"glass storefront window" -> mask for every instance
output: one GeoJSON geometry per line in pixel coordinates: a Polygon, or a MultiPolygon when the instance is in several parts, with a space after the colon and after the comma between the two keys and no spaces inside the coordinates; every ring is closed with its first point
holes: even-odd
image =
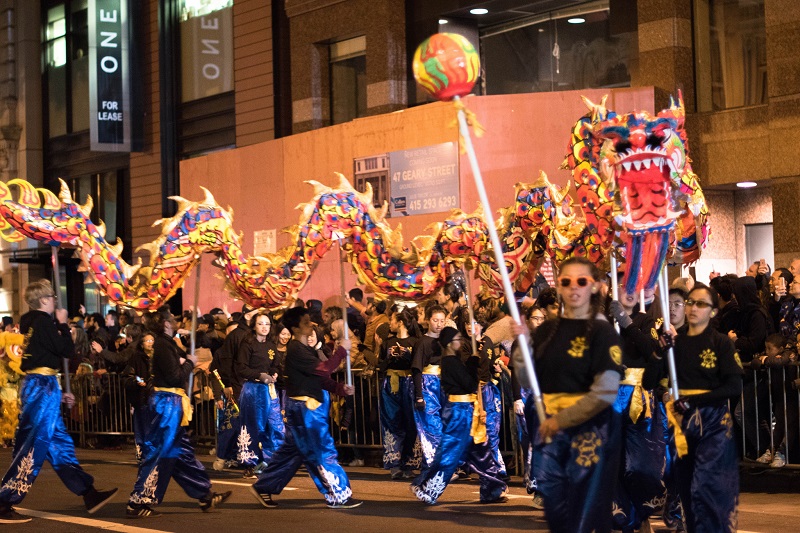
{"type": "Polygon", "coordinates": [[[698,111],[714,111],[767,103],[766,34],[764,0],[697,0],[694,5],[695,11],[695,40],[698,111]]]}
{"type": "Polygon", "coordinates": [[[559,18],[552,18],[548,15],[539,16],[535,21],[500,31],[485,31],[481,37],[482,64],[485,78],[485,94],[506,94],[600,88],[629,87],[631,78],[629,65],[638,45],[635,32],[612,34],[610,21],[611,11],[606,8],[559,18]]]}
{"type": "Polygon", "coordinates": [[[330,48],[330,81],[331,121],[333,125],[343,123],[366,115],[366,40],[364,36],[333,43],[330,48]]]}
{"type": "Polygon", "coordinates": [[[233,90],[233,0],[180,0],[181,69],[182,73],[182,102],[187,102],[233,90]]]}
{"type": "Polygon", "coordinates": [[[79,131],[88,130],[90,126],[89,93],[89,66],[88,43],[88,0],[72,1],[71,8],[71,20],[70,24],[71,36],[71,76],[72,108],[71,112],[72,120],[72,131],[79,131]]]}

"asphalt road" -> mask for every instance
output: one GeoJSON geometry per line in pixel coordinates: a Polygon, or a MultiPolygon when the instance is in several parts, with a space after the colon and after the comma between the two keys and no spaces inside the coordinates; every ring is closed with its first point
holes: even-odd
{"type": "MultiPolygon", "coordinates": [[[[133,520],[125,518],[125,502],[135,480],[136,469],[131,450],[105,451],[78,449],[78,456],[84,468],[95,477],[98,490],[118,485],[120,492],[114,500],[93,516],[87,515],[80,499],[65,488],[49,465],[45,465],[28,496],[18,508],[21,513],[35,517],[32,522],[13,527],[15,532],[85,532],[103,530],[131,533],[181,532],[194,533],[233,533],[277,528],[280,532],[319,533],[341,531],[375,532],[398,531],[413,533],[432,531],[439,533],[513,530],[528,531],[547,531],[542,512],[534,510],[518,478],[512,480],[509,503],[489,506],[478,504],[478,481],[456,483],[448,487],[437,506],[428,506],[416,501],[408,490],[408,482],[391,481],[385,471],[371,467],[347,468],[355,497],[365,500],[364,506],[350,510],[329,510],[308,476],[301,470],[282,494],[274,498],[281,505],[275,509],[264,509],[248,491],[250,481],[241,479],[241,471],[213,472],[210,465],[212,457],[205,455],[201,457],[212,477],[216,491],[232,489],[233,495],[225,505],[210,513],[202,513],[174,482],[170,484],[165,500],[158,508],[163,516],[147,519],[133,520]]],[[[738,525],[741,532],[775,532],[798,531],[797,494],[742,493],[738,525]]],[[[10,450],[3,448],[0,452],[0,469],[5,470],[10,462],[10,450]]],[[[667,531],[660,522],[654,522],[654,531],[667,531]]]]}

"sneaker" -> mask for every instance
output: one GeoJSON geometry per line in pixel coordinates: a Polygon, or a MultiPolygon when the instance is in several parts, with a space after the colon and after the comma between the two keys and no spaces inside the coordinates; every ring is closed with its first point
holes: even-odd
{"type": "Polygon", "coordinates": [[[532,507],[535,509],[540,510],[544,510],[545,507],[543,498],[541,494],[539,493],[534,493],[534,495],[532,501],[532,507]]]}
{"type": "Polygon", "coordinates": [[[89,514],[93,514],[100,509],[111,500],[118,491],[117,487],[107,491],[97,491],[93,486],[83,497],[86,508],[89,514]]]}
{"type": "Polygon", "coordinates": [[[262,473],[266,470],[268,465],[267,463],[262,461],[254,468],[254,473],[257,475],[262,473]]]}
{"type": "Polygon", "coordinates": [[[156,517],[162,514],[154,510],[146,504],[135,504],[129,503],[126,508],[126,516],[129,518],[141,518],[156,517]]]}
{"type": "Polygon", "coordinates": [[[24,516],[16,512],[16,510],[12,507],[5,507],[0,510],[0,523],[7,524],[18,524],[30,522],[33,519],[30,517],[24,516]]]}
{"type": "Polygon", "coordinates": [[[505,494],[501,494],[499,497],[492,500],[480,500],[481,505],[482,504],[497,504],[506,503],[509,501],[507,496],[505,494]]]}
{"type": "Polygon", "coordinates": [[[360,459],[356,458],[351,461],[348,465],[348,466],[353,467],[363,467],[365,463],[364,463],[363,459],[360,459]]]}
{"type": "Polygon", "coordinates": [[[770,464],[770,468],[781,468],[785,466],[786,462],[784,454],[780,452],[776,452],[770,464]]]}
{"type": "Polygon", "coordinates": [[[210,493],[205,497],[199,500],[199,504],[200,508],[203,512],[208,512],[218,506],[225,502],[231,495],[233,491],[225,491],[227,492],[218,493],[214,492],[210,493]]]}
{"type": "Polygon", "coordinates": [[[250,486],[249,490],[263,506],[267,508],[276,508],[278,505],[272,498],[271,494],[267,493],[260,493],[254,486],[250,486]]]}
{"type": "Polygon", "coordinates": [[[763,455],[759,457],[756,461],[763,464],[769,464],[773,461],[773,456],[772,451],[768,449],[769,450],[765,451],[763,455]]]}
{"type": "Polygon", "coordinates": [[[340,503],[328,503],[327,506],[332,509],[349,509],[358,507],[364,503],[363,501],[355,499],[351,497],[344,502],[340,503]]]}
{"type": "Polygon", "coordinates": [[[403,478],[403,474],[402,470],[398,467],[395,467],[391,469],[391,476],[390,476],[392,480],[398,480],[403,478]]]}
{"type": "Polygon", "coordinates": [[[404,470],[403,469],[402,474],[403,479],[412,479],[416,477],[416,475],[413,470],[404,470]]]}
{"type": "Polygon", "coordinates": [[[256,472],[255,474],[254,468],[250,467],[246,467],[244,471],[242,477],[245,479],[256,479],[257,477],[256,472]]]}
{"type": "Polygon", "coordinates": [[[226,465],[226,461],[224,459],[216,458],[214,461],[212,466],[214,471],[223,471],[226,465]]]}

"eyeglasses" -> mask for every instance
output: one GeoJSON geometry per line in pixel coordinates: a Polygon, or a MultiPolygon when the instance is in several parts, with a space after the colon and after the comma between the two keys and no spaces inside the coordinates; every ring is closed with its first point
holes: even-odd
{"type": "Polygon", "coordinates": [[[714,304],[702,300],[698,300],[687,299],[684,304],[688,307],[695,306],[700,309],[712,308],[714,304]]]}
{"type": "Polygon", "coordinates": [[[676,302],[669,302],[669,308],[677,308],[684,307],[684,302],[678,301],[676,302]]]}
{"type": "Polygon", "coordinates": [[[532,321],[537,322],[542,322],[546,320],[546,318],[542,316],[533,316],[529,319],[532,321]]]}
{"type": "Polygon", "coordinates": [[[592,279],[583,276],[575,278],[571,277],[563,276],[558,278],[558,282],[561,287],[566,288],[571,286],[574,280],[578,287],[586,287],[592,279]]]}

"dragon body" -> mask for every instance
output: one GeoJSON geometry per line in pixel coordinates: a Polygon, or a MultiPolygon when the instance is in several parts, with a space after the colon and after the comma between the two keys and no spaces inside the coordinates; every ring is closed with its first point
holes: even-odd
{"type": "MultiPolygon", "coordinates": [[[[311,181],[315,196],[300,207],[300,224],[289,229],[292,245],[276,254],[250,256],[243,251],[239,234],[234,230],[232,209],[221,208],[208,190],[198,203],[174,196],[179,208],[175,216],[154,222],[161,227],[161,236],[140,248],[150,253],[149,263],[130,265],[121,259],[122,243],[108,244],[103,223],[96,224],[88,217],[92,209],[91,197],[84,206],[74,202],[63,180],[59,196],[19,179],[0,184],[0,236],[14,243],[29,238],[51,245],[74,248],[81,265],[111,302],[141,311],[159,308],[176,292],[204,253],[215,254],[233,295],[252,306],[273,309],[290,305],[309,280],[317,262],[338,243],[363,284],[377,294],[411,300],[427,298],[442,286],[452,267],[474,269],[492,295],[502,294],[499,270],[493,256],[484,214],[480,208],[471,214],[456,210],[405,245],[400,225],[393,229],[385,220],[386,210],[372,207],[372,191],[357,192],[341,174],[336,188],[311,181]]],[[[696,176],[692,174],[683,122],[683,102],[654,116],[640,112],[619,115],[605,108],[605,99],[598,105],[585,101],[591,111],[573,126],[565,167],[571,169],[578,201],[576,206],[569,192],[570,185],[559,189],[542,172],[534,183],[517,183],[513,205],[501,210],[497,222],[505,265],[517,291],[527,292],[546,254],[557,265],[570,256],[586,257],[603,268],[610,253],[619,246],[626,261],[626,288],[653,286],[656,272],[668,256],[681,263],[696,260],[708,234],[707,211],[696,176]]]]}

